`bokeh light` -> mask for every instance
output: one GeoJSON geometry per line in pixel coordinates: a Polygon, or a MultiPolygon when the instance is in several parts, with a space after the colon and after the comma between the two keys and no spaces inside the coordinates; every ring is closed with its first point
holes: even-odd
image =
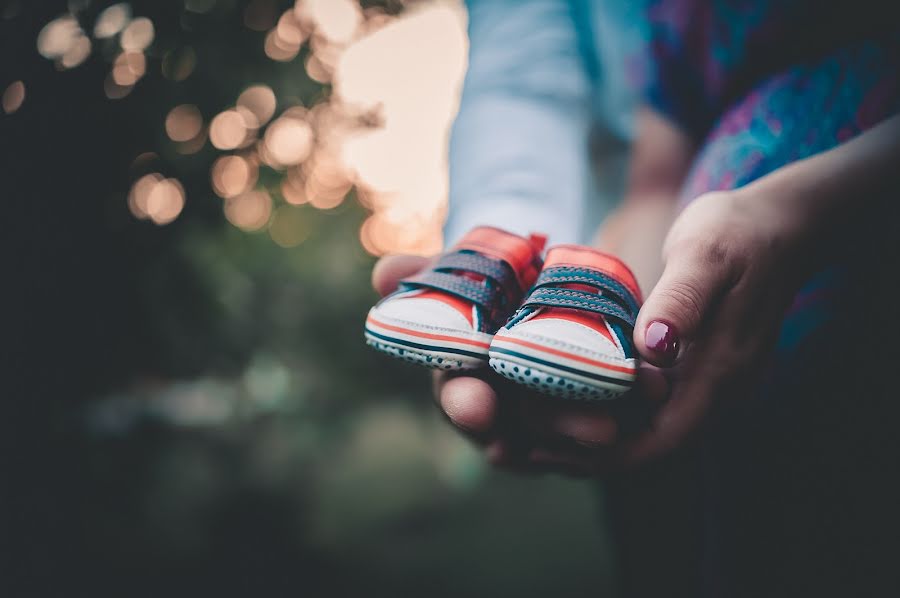
{"type": "Polygon", "coordinates": [[[279,166],[288,166],[298,164],[308,157],[312,148],[313,140],[313,133],[311,128],[304,120],[290,117],[281,117],[270,125],[265,134],[264,142],[268,158],[275,164],[279,166]]]}
{"type": "Polygon", "coordinates": [[[149,217],[148,204],[148,200],[154,186],[164,178],[161,174],[153,172],[145,175],[134,182],[128,196],[128,206],[134,216],[140,219],[145,219],[149,217]]]}
{"type": "Polygon", "coordinates": [[[299,18],[309,18],[314,24],[316,34],[323,36],[333,43],[346,44],[352,40],[362,21],[362,14],[359,4],[351,0],[299,0],[296,4],[295,11],[299,18]]]}
{"type": "MultiPolygon", "coordinates": [[[[429,254],[440,250],[448,190],[446,155],[447,134],[456,110],[466,61],[465,15],[459,0],[411,3],[397,16],[375,6],[363,10],[357,0],[296,0],[293,7],[281,12],[274,0],[254,0],[244,6],[244,25],[263,34],[265,54],[274,61],[292,61],[308,43],[303,66],[312,80],[334,87],[314,105],[300,106],[296,96],[280,97],[274,86],[258,83],[245,88],[232,106],[216,114],[206,128],[198,109],[190,103],[174,107],[166,116],[165,131],[181,154],[196,153],[208,139],[217,150],[237,152],[216,158],[209,171],[212,190],[223,199],[227,221],[244,230],[259,230],[268,224],[272,239],[281,246],[295,245],[285,230],[298,219],[296,212],[280,212],[281,207],[306,205],[322,210],[338,208],[354,188],[361,204],[372,213],[359,232],[365,250],[376,255],[391,252],[429,254]],[[279,104],[289,105],[279,115],[279,104]]],[[[144,51],[154,40],[153,22],[141,17],[131,20],[128,12],[116,4],[100,14],[95,28],[108,37],[120,30],[121,52],[104,87],[109,98],[125,97],[147,70],[144,51]]],[[[162,57],[162,75],[174,81],[185,80],[197,66],[197,55],[188,45],[169,49],[162,57]]],[[[58,59],[80,32],[76,22],[61,17],[45,35],[44,47],[58,59]]],[[[132,202],[137,216],[154,219],[138,192],[132,202]]],[[[185,5],[188,11],[201,13],[212,9],[213,3],[193,0],[185,5]]],[[[177,197],[168,183],[157,192],[162,197],[177,197]]]]}
{"type": "Polygon", "coordinates": [[[290,177],[286,177],[281,184],[281,194],[285,202],[294,205],[301,205],[309,202],[305,194],[302,179],[297,185],[290,177]]]}
{"type": "Polygon", "coordinates": [[[152,188],[146,200],[146,213],[152,221],[159,225],[167,224],[176,219],[183,209],[185,202],[185,195],[183,187],[176,179],[168,178],[157,182],[152,188]]]}
{"type": "Polygon", "coordinates": [[[207,128],[202,126],[194,137],[183,142],[176,143],[176,151],[180,154],[185,155],[189,155],[197,153],[205,146],[207,138],[207,128]]]}
{"type": "Polygon", "coordinates": [[[127,51],[119,54],[114,61],[112,72],[112,79],[117,85],[125,87],[132,86],[143,77],[146,71],[146,58],[142,52],[135,52],[127,51]]]}
{"type": "Polygon", "coordinates": [[[272,29],[266,36],[264,42],[264,51],[267,57],[273,60],[281,62],[286,62],[295,58],[299,52],[301,44],[292,44],[281,39],[277,29],[272,29]]]}
{"type": "Polygon", "coordinates": [[[166,132],[170,139],[177,142],[186,142],[196,138],[201,131],[203,124],[203,120],[199,110],[196,106],[189,104],[183,104],[173,108],[168,114],[166,118],[165,125],[166,132]]]}
{"type": "Polygon", "coordinates": [[[133,215],[140,219],[149,219],[159,225],[167,224],[176,219],[183,209],[185,202],[185,195],[184,188],[178,180],[173,178],[165,178],[157,172],[153,172],[140,177],[132,186],[127,199],[129,208],[133,215]]]}
{"type": "Polygon", "coordinates": [[[138,17],[131,21],[121,33],[120,44],[123,50],[134,52],[142,52],[152,44],[155,36],[155,29],[151,20],[145,17],[138,17]]]}
{"type": "Polygon", "coordinates": [[[108,7],[99,14],[94,27],[93,33],[95,38],[104,39],[112,37],[118,34],[127,26],[131,16],[131,9],[129,4],[125,3],[119,3],[108,7]]]}
{"type": "Polygon", "coordinates": [[[277,103],[275,95],[271,88],[266,85],[254,85],[243,91],[239,96],[236,104],[238,108],[244,108],[254,115],[256,122],[256,127],[264,126],[271,119],[275,112],[277,103]]]}
{"type": "Polygon", "coordinates": [[[223,198],[235,197],[249,190],[256,183],[258,175],[258,167],[250,160],[240,155],[229,155],[220,157],[215,161],[211,170],[211,184],[216,194],[223,198]]]}
{"type": "Polygon", "coordinates": [[[289,10],[284,12],[278,21],[275,31],[278,38],[281,43],[288,47],[299,47],[304,42],[306,35],[301,23],[297,18],[293,10],[289,10]]]}
{"type": "Polygon", "coordinates": [[[70,15],[64,15],[48,23],[40,32],[37,39],[37,47],[40,54],[49,59],[56,59],[61,57],[69,51],[79,38],[85,36],[74,16],[70,15]]]}
{"type": "Polygon", "coordinates": [[[245,141],[248,132],[245,120],[238,111],[231,109],[222,112],[215,116],[211,122],[210,127],[210,139],[214,147],[224,150],[229,150],[237,148],[245,141]]]}
{"type": "Polygon", "coordinates": [[[13,81],[5,90],[0,98],[0,106],[6,114],[13,114],[21,107],[24,102],[26,94],[25,84],[21,81],[13,81]]]}
{"type": "Polygon", "coordinates": [[[332,72],[318,56],[314,54],[310,54],[307,58],[305,64],[305,69],[308,76],[313,80],[324,85],[330,83],[332,72]]]}
{"type": "Polygon", "coordinates": [[[77,37],[69,49],[63,54],[58,63],[62,68],[66,69],[75,68],[84,62],[90,54],[92,45],[88,37],[82,35],[77,37]]]}
{"type": "Polygon", "coordinates": [[[256,231],[265,227],[271,217],[272,209],[272,200],[269,194],[263,190],[255,190],[243,193],[234,197],[226,198],[224,206],[224,210],[227,220],[235,226],[247,231],[256,231]]]}

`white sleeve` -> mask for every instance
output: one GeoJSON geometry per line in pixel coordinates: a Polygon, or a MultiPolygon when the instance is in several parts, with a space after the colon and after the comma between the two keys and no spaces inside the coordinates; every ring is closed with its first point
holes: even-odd
{"type": "Polygon", "coordinates": [[[563,0],[469,0],[470,60],[460,107],[450,138],[450,206],[445,238],[450,245],[471,228],[482,224],[497,226],[522,235],[532,231],[548,233],[551,243],[582,241],[586,203],[592,192],[589,146],[592,88],[580,46],[571,4],[563,0]]]}

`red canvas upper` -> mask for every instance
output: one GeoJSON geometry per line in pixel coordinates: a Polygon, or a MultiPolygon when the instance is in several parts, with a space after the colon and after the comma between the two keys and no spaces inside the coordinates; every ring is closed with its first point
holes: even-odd
{"type": "Polygon", "coordinates": [[[544,268],[556,266],[570,266],[587,268],[599,271],[612,277],[624,285],[633,293],[639,304],[642,298],[639,286],[634,275],[628,266],[616,257],[593,248],[575,245],[556,245],[550,249],[544,262],[544,268]]]}
{"type": "MultiPolygon", "coordinates": [[[[614,278],[621,283],[633,293],[638,302],[642,302],[639,286],[631,270],[618,258],[595,249],[576,245],[558,245],[550,248],[544,263],[544,267],[569,266],[596,270],[614,278]]],[[[534,316],[533,320],[550,319],[561,319],[580,324],[594,330],[610,340],[614,340],[601,315],[576,309],[552,307],[543,309],[540,314],[534,316]]],[[[569,284],[565,287],[596,293],[597,289],[588,285],[569,284]]]]}
{"type": "Polygon", "coordinates": [[[469,250],[476,251],[490,257],[502,260],[511,266],[515,273],[522,291],[527,291],[537,278],[541,265],[540,255],[546,241],[546,236],[532,233],[529,238],[522,237],[498,228],[485,226],[473,229],[462,238],[453,249],[458,250],[469,250]]]}
{"type": "MultiPolygon", "coordinates": [[[[522,292],[526,291],[534,284],[541,267],[541,255],[547,236],[533,233],[527,238],[516,235],[498,228],[485,226],[476,228],[469,232],[454,246],[453,250],[469,250],[478,252],[486,256],[504,261],[513,269],[522,292]]],[[[416,295],[416,298],[437,300],[452,307],[466,318],[470,325],[474,325],[473,318],[472,303],[459,297],[436,290],[427,290],[416,295]]],[[[477,280],[483,279],[480,275],[465,272],[459,274],[477,280]]]]}

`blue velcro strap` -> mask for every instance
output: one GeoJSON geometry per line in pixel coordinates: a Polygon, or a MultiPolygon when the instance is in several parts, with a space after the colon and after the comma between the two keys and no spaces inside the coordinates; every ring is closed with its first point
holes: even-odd
{"type": "Polygon", "coordinates": [[[521,294],[515,273],[509,265],[502,261],[490,258],[480,254],[464,251],[458,251],[442,255],[431,269],[416,276],[401,281],[401,290],[426,288],[443,292],[465,299],[482,307],[493,320],[500,309],[517,301],[521,294]],[[478,281],[458,274],[462,272],[472,273],[482,276],[485,280],[478,281]]]}
{"type": "Polygon", "coordinates": [[[614,318],[633,328],[635,321],[636,310],[631,312],[615,301],[597,294],[571,289],[549,288],[538,288],[533,291],[522,305],[522,309],[533,307],[542,306],[576,309],[593,312],[607,317],[614,318]]]}
{"type": "Polygon", "coordinates": [[[609,275],[591,269],[566,266],[544,268],[534,286],[535,290],[549,285],[572,284],[584,284],[592,286],[603,291],[631,312],[636,313],[639,309],[639,305],[633,293],[623,284],[609,275]]]}
{"type": "Polygon", "coordinates": [[[521,292],[515,274],[510,266],[505,262],[493,259],[474,253],[460,251],[446,254],[440,257],[433,269],[437,271],[463,271],[478,274],[491,279],[506,290],[516,289],[521,292]]]}
{"type": "Polygon", "coordinates": [[[401,281],[402,285],[407,288],[427,288],[440,291],[460,297],[486,308],[490,309],[496,291],[489,288],[483,283],[460,276],[431,270],[412,278],[401,281]]]}

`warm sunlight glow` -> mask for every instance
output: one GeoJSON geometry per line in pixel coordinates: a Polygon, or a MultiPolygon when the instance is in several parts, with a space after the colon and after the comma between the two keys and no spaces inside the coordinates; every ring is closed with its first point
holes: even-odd
{"type": "Polygon", "coordinates": [[[447,132],[454,116],[465,66],[466,44],[464,17],[459,6],[453,3],[437,2],[397,19],[351,45],[340,57],[334,77],[335,93],[351,114],[375,114],[383,126],[359,130],[348,137],[341,146],[341,159],[349,170],[355,184],[363,189],[368,205],[376,213],[360,236],[367,251],[377,253],[404,251],[424,254],[440,249],[440,233],[448,190],[446,158],[447,132]]]}
{"type": "MultiPolygon", "coordinates": [[[[303,87],[282,80],[245,87],[232,106],[218,113],[206,124],[197,106],[188,103],[173,107],[165,118],[165,132],[180,154],[200,152],[208,138],[215,149],[233,153],[216,158],[209,170],[211,188],[221,198],[227,221],[246,231],[266,229],[274,242],[283,247],[296,247],[308,236],[309,209],[334,210],[353,195],[370,214],[359,231],[360,244],[372,255],[391,253],[433,254],[441,249],[448,192],[446,147],[461,88],[467,56],[466,15],[460,0],[401,2],[399,15],[377,5],[362,9],[358,0],[298,0],[285,12],[274,0],[254,0],[243,4],[243,23],[257,33],[268,59],[285,62],[303,58],[290,68],[303,68],[312,80],[328,86],[315,104],[299,105],[303,87]]],[[[123,52],[116,57],[104,88],[109,98],[125,97],[147,71],[146,49],[154,42],[154,24],[143,16],[132,20],[128,4],[120,3],[101,11],[94,28],[98,39],[118,37],[123,52]]],[[[161,223],[175,219],[184,207],[184,191],[178,182],[153,173],[136,181],[129,196],[129,207],[136,216],[161,223]]],[[[46,26],[37,47],[63,67],[84,61],[83,33],[74,18],[60,17],[46,26]]],[[[190,46],[169,46],[160,50],[162,74],[171,81],[185,80],[196,68],[197,56],[190,46]]],[[[202,13],[212,10],[213,0],[188,0],[186,11],[202,13]]],[[[15,104],[16,90],[11,87],[4,95],[4,110],[15,104]]]]}
{"type": "Polygon", "coordinates": [[[342,44],[350,42],[361,24],[362,16],[359,4],[351,0],[298,0],[295,10],[300,18],[307,17],[313,22],[316,34],[320,34],[332,42],[342,44]]]}

